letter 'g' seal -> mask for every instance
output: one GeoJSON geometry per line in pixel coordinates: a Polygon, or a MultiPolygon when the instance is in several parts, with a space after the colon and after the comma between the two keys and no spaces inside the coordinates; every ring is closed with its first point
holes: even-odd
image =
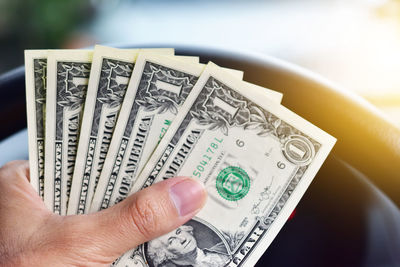
{"type": "Polygon", "coordinates": [[[222,170],[218,175],[216,181],[216,187],[219,194],[225,199],[229,201],[236,201],[241,199],[246,196],[249,191],[250,187],[250,179],[248,175],[244,170],[239,167],[230,166],[222,170]]]}

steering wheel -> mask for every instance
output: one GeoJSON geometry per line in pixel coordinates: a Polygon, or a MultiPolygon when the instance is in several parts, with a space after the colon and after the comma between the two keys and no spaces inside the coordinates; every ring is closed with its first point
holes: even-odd
{"type": "MultiPolygon", "coordinates": [[[[334,85],[325,79],[311,72],[289,63],[267,56],[253,53],[203,47],[168,45],[157,45],[157,47],[175,47],[176,54],[200,56],[201,61],[206,63],[210,60],[222,66],[245,71],[244,80],[284,93],[282,104],[338,139],[336,145],[297,207],[293,216],[285,225],[256,266],[278,266],[400,266],[400,129],[393,125],[374,107],[359,97],[334,85]]],[[[24,69],[21,67],[0,76],[0,124],[2,128],[0,140],[26,127],[24,69]]],[[[27,158],[26,130],[0,143],[0,165],[4,162],[12,148],[14,154],[27,158]],[[19,149],[20,153],[14,153],[19,149]]]]}

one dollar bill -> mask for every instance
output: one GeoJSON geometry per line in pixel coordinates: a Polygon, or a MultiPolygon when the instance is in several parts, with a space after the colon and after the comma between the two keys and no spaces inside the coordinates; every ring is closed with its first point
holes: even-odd
{"type": "MultiPolygon", "coordinates": [[[[93,61],[90,76],[82,123],[81,133],[81,137],[79,141],[74,173],[72,180],[72,184],[70,198],[67,211],[67,215],[88,213],[96,183],[100,176],[110,143],[121,105],[124,98],[137,56],[140,50],[138,49],[119,49],[101,46],[96,46],[94,50],[93,61]]],[[[174,49],[150,49],[165,54],[173,55],[174,49]]]]}
{"type": "Polygon", "coordinates": [[[199,64],[189,64],[169,57],[145,53],[139,55],[129,85],[125,100],[122,105],[119,117],[104,167],[93,199],[91,208],[92,212],[104,209],[121,201],[128,195],[135,178],[142,167],[167,129],[171,121],[175,117],[200,75],[204,67],[199,64]]]}
{"type": "Polygon", "coordinates": [[[47,50],[25,50],[26,93],[28,133],[29,143],[30,182],[41,198],[44,199],[44,180],[45,140],[45,116],[47,69],[47,50]]]}
{"type": "Polygon", "coordinates": [[[142,245],[126,254],[115,262],[116,266],[172,266],[176,265],[193,266],[253,266],[271,243],[297,204],[334,145],[335,139],[287,109],[271,101],[258,98],[246,84],[227,75],[211,62],[199,79],[175,120],[146,165],[133,187],[131,193],[163,180],[176,176],[189,176],[205,184],[209,197],[207,203],[194,219],[168,234],[142,245]],[[173,240],[183,240],[183,236],[186,242],[173,242],[173,240]]]}
{"type": "Polygon", "coordinates": [[[92,59],[92,51],[86,50],[49,50],[48,55],[46,108],[46,130],[45,153],[45,190],[44,199],[45,203],[54,213],[62,215],[66,214],[69,190],[71,185],[72,174],[73,175],[82,117],[83,107],[85,100],[92,59]]]}
{"type": "MultiPolygon", "coordinates": [[[[105,164],[91,206],[91,212],[107,208],[121,201],[127,197],[138,175],[182,106],[205,66],[201,64],[196,65],[183,63],[169,57],[146,54],[141,54],[138,58],[129,86],[127,96],[124,100],[108,154],[108,160],[105,164]]],[[[223,69],[227,72],[239,78],[243,78],[243,72],[229,69],[223,69]]],[[[265,95],[269,96],[267,91],[256,89],[265,95]]],[[[275,92],[270,94],[275,97],[280,94],[275,92]]]]}

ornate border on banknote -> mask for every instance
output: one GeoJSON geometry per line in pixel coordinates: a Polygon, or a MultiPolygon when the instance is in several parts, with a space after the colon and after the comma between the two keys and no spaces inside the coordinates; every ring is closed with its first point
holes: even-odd
{"type": "Polygon", "coordinates": [[[94,187],[92,190],[94,192],[105,158],[118,115],[120,105],[121,105],[125,95],[130,77],[135,63],[107,58],[103,58],[99,78],[98,84],[96,85],[97,89],[96,99],[92,113],[93,116],[89,128],[89,137],[87,145],[85,148],[86,152],[83,157],[85,161],[83,170],[83,176],[80,182],[78,195],[79,199],[76,209],[79,214],[85,213],[89,206],[85,203],[92,200],[86,198],[92,196],[87,191],[92,183],[94,187]],[[99,158],[93,158],[96,154],[96,146],[100,153],[99,158]],[[93,176],[93,168],[98,168],[94,170],[97,176],[93,176]],[[105,125],[100,125],[103,117],[105,125]],[[102,139],[98,137],[100,130],[102,139]],[[101,142],[100,147],[95,143],[101,142]],[[89,180],[95,179],[94,183],[89,180]]]}
{"type": "MultiPolygon", "coordinates": [[[[179,108],[185,100],[199,77],[187,73],[146,60],[143,69],[139,85],[136,91],[135,100],[130,108],[130,113],[124,128],[120,143],[118,145],[120,148],[114,160],[112,171],[107,183],[107,190],[104,195],[101,202],[101,208],[103,209],[108,207],[115,188],[115,182],[122,168],[125,173],[124,178],[127,188],[127,193],[122,197],[126,197],[130,190],[131,180],[135,178],[138,172],[139,164],[141,160],[143,149],[140,145],[134,146],[131,151],[125,151],[130,139],[136,140],[138,137],[145,144],[152,121],[156,115],[168,112],[175,115],[177,114],[179,108]],[[136,123],[140,109],[146,112],[154,112],[152,116],[148,115],[142,119],[147,121],[145,125],[143,120],[143,128],[147,129],[147,133],[138,132],[136,136],[132,136],[133,127],[140,125],[136,123]],[[169,85],[172,89],[179,88],[179,92],[171,92],[171,90],[161,90],[160,87],[164,87],[169,85]],[[129,156],[126,166],[122,166],[121,162],[127,156],[129,156]],[[125,152],[129,154],[125,156],[125,152]]],[[[114,204],[118,203],[125,198],[117,197],[114,204]]]]}
{"type": "Polygon", "coordinates": [[[54,185],[54,212],[59,213],[56,207],[61,207],[61,198],[66,197],[63,205],[67,205],[68,199],[70,193],[72,177],[74,169],[80,130],[80,125],[87,89],[87,80],[89,77],[91,67],[91,63],[83,62],[71,62],[63,61],[57,63],[57,84],[56,107],[56,117],[57,119],[55,127],[55,163],[56,168],[54,171],[55,184],[54,185]],[[67,140],[67,159],[62,159],[63,151],[62,153],[63,143],[67,140]],[[61,174],[60,170],[62,162],[67,163],[66,174],[61,174]],[[66,184],[66,195],[61,193],[63,184],[66,184]],[[62,176],[68,179],[67,181],[58,183],[62,176]],[[65,109],[74,114],[70,113],[68,117],[65,116],[65,109]],[[69,119],[66,124],[65,119],[69,119]],[[67,134],[67,138],[65,138],[64,134],[67,134]],[[67,129],[63,128],[67,125],[67,129]]]}
{"type": "MultiPolygon", "coordinates": [[[[286,188],[281,196],[264,215],[258,216],[252,230],[239,242],[235,242],[235,247],[231,247],[231,262],[226,266],[242,266],[257,245],[267,233],[270,227],[278,216],[302,178],[312,160],[317,154],[321,146],[319,142],[308,136],[288,123],[280,119],[272,113],[262,109],[258,105],[230,88],[212,76],[209,78],[187,114],[181,122],[177,130],[164,151],[158,160],[158,166],[162,166],[167,160],[190,124],[193,119],[199,124],[206,127],[210,130],[215,131],[220,130],[223,134],[228,135],[230,127],[240,127],[246,130],[256,130],[258,136],[272,136],[280,141],[283,155],[291,162],[297,166],[290,179],[286,184],[286,188]],[[297,152],[295,146],[287,146],[294,140],[307,150],[302,152],[302,158],[308,159],[300,162],[295,156],[297,152]],[[238,108],[230,111],[222,108],[217,108],[215,104],[217,98],[238,108]],[[302,141],[304,139],[309,141],[302,141]],[[293,149],[294,151],[287,150],[293,149]]],[[[142,189],[151,185],[157,177],[160,170],[154,169],[141,186],[142,189]]],[[[168,179],[172,174],[168,173],[163,179],[168,179]]]]}
{"type": "MultiPolygon", "coordinates": [[[[37,189],[40,196],[42,199],[44,196],[44,162],[45,154],[44,150],[45,146],[45,126],[44,128],[45,120],[45,115],[46,93],[47,57],[42,58],[36,58],[33,60],[34,70],[35,111],[36,117],[35,116],[36,132],[37,158],[38,189],[37,189]]],[[[32,168],[33,170],[36,168],[32,168]]]]}

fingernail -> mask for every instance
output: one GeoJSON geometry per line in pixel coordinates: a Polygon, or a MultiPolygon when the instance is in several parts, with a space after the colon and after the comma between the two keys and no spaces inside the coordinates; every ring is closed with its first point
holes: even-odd
{"type": "Polygon", "coordinates": [[[190,178],[186,179],[173,185],[170,189],[170,196],[180,216],[184,216],[197,210],[203,206],[205,195],[205,191],[204,186],[200,183],[190,178]]]}

